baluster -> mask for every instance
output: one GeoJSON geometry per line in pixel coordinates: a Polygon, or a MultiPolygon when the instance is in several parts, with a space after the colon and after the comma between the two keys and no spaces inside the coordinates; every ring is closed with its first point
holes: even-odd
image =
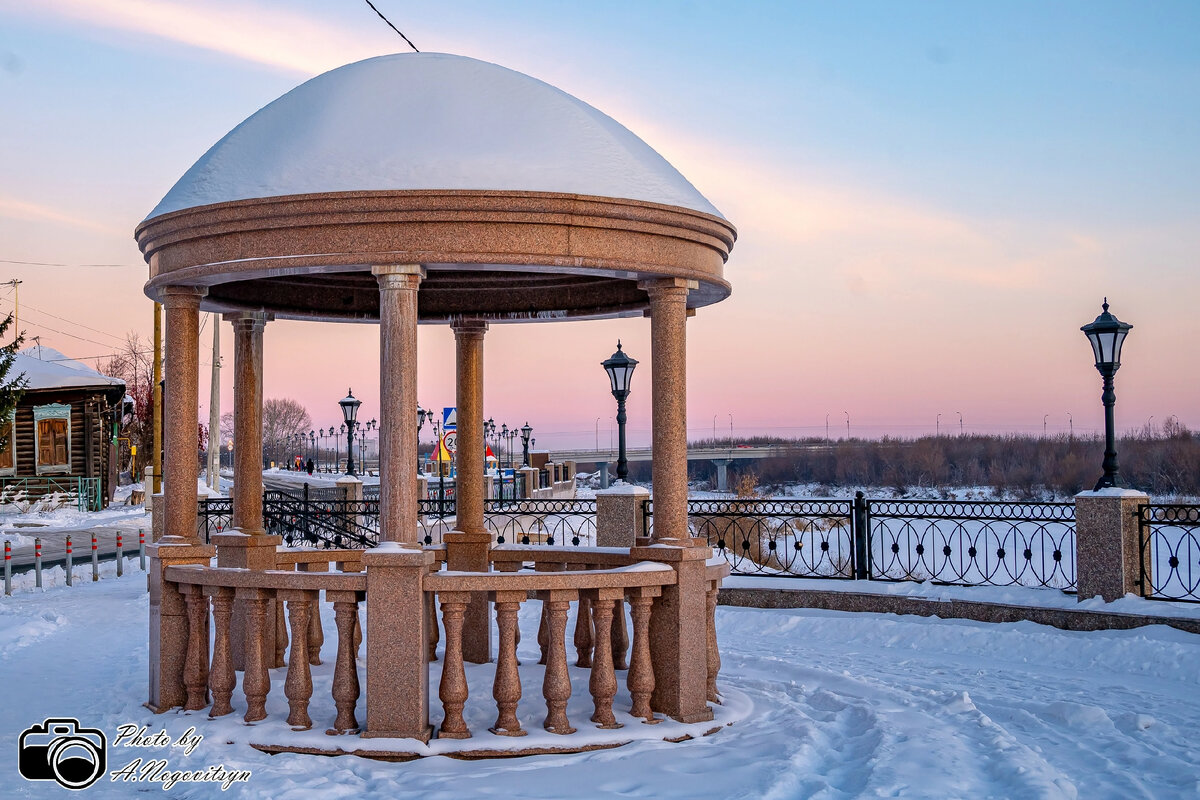
{"type": "Polygon", "coordinates": [[[538,664],[546,664],[547,662],[549,648],[548,615],[549,612],[546,603],[543,603],[540,618],[539,627],[537,635],[537,641],[540,651],[540,655],[538,664]]]}
{"type": "Polygon", "coordinates": [[[622,598],[617,598],[614,603],[613,621],[611,643],[615,670],[628,670],[628,658],[629,638],[625,615],[624,602],[622,598]]]}
{"type": "Polygon", "coordinates": [[[311,678],[308,637],[313,601],[313,592],[301,590],[282,590],[276,593],[280,601],[286,600],[291,631],[291,649],[288,660],[288,668],[285,683],[285,695],[289,702],[289,715],[286,722],[295,730],[307,730],[313,726],[307,710],[313,690],[311,678]]]}
{"type": "Polygon", "coordinates": [[[362,629],[361,618],[357,613],[354,620],[354,637],[353,641],[354,645],[355,658],[357,659],[361,646],[363,638],[362,629]]]}
{"type": "Polygon", "coordinates": [[[591,599],[581,593],[577,606],[577,614],[573,640],[577,655],[576,666],[584,668],[592,667],[593,629],[591,599]]]}
{"type": "Polygon", "coordinates": [[[274,620],[269,618],[269,608],[272,602],[271,591],[258,589],[237,589],[236,599],[245,599],[247,632],[245,647],[245,669],[242,683],[247,705],[244,721],[253,722],[266,718],[265,702],[270,689],[270,676],[268,670],[268,656],[264,643],[265,633],[268,624],[274,624],[274,620]]]}
{"type": "Polygon", "coordinates": [[[428,659],[431,663],[437,661],[437,657],[436,652],[439,641],[439,629],[436,608],[436,603],[432,596],[427,596],[425,603],[425,612],[427,615],[428,639],[428,659]]]}
{"type": "Polygon", "coordinates": [[[707,626],[707,700],[721,705],[720,695],[715,682],[720,669],[721,663],[715,628],[715,613],[717,604],[720,581],[710,581],[706,596],[707,626]]]}
{"type": "Polygon", "coordinates": [[[211,669],[209,683],[213,698],[213,703],[209,713],[210,718],[226,715],[232,712],[231,699],[236,680],[230,637],[230,630],[233,607],[234,589],[225,587],[206,587],[204,591],[212,597],[213,615],[215,630],[211,669]]]}
{"type": "Polygon", "coordinates": [[[469,592],[441,592],[439,597],[446,640],[439,694],[443,707],[444,718],[437,737],[460,739],[468,738],[472,735],[463,718],[462,711],[468,696],[468,691],[463,662],[462,641],[464,614],[471,597],[469,592]]]}
{"type": "Polygon", "coordinates": [[[356,592],[332,592],[326,591],[326,599],[334,602],[335,620],[338,635],[335,668],[332,691],[337,714],[333,729],[326,731],[331,734],[341,734],[357,732],[359,727],[355,714],[356,704],[360,694],[360,688],[357,671],[354,638],[358,616],[358,602],[356,592]]]}
{"type": "Polygon", "coordinates": [[[649,630],[651,613],[654,596],[660,593],[659,587],[644,587],[637,589],[631,589],[629,599],[633,624],[632,658],[627,677],[627,686],[632,698],[631,716],[642,718],[645,723],[652,724],[659,722],[651,709],[650,700],[655,686],[655,682],[651,659],[650,640],[649,630]]]}
{"type": "Polygon", "coordinates": [[[521,696],[521,687],[516,656],[517,638],[517,619],[521,601],[526,598],[526,591],[496,591],[494,600],[498,630],[498,651],[493,689],[493,696],[497,704],[498,714],[495,724],[489,730],[495,734],[509,736],[524,736],[527,732],[522,729],[515,713],[521,696]]]}
{"type": "Polygon", "coordinates": [[[608,729],[623,727],[614,717],[612,707],[617,688],[617,684],[613,667],[611,639],[614,597],[611,593],[622,591],[614,589],[600,589],[588,591],[592,596],[592,613],[595,631],[595,645],[589,686],[594,702],[594,712],[590,719],[601,728],[608,729]]]}
{"type": "Polygon", "coordinates": [[[543,602],[543,622],[546,632],[546,644],[544,649],[546,666],[543,685],[543,695],[546,701],[547,713],[543,727],[549,732],[562,735],[574,733],[576,729],[571,726],[565,712],[571,693],[571,686],[567,662],[565,634],[570,603],[577,595],[574,591],[550,590],[543,602]]]}
{"type": "Polygon", "coordinates": [[[180,590],[185,599],[188,623],[188,633],[184,672],[184,680],[187,696],[184,710],[198,710],[204,708],[208,703],[209,655],[208,649],[207,620],[209,609],[208,597],[202,593],[202,587],[194,584],[180,584],[180,590]]]}
{"type": "Polygon", "coordinates": [[[308,657],[310,665],[317,666],[322,664],[320,652],[324,642],[323,627],[320,612],[319,593],[317,598],[312,601],[308,629],[308,657]]]}
{"type": "Polygon", "coordinates": [[[285,654],[289,643],[285,615],[284,602],[281,598],[274,601],[275,613],[275,618],[274,622],[276,627],[275,650],[273,657],[272,667],[277,668],[286,665],[285,654]]]}

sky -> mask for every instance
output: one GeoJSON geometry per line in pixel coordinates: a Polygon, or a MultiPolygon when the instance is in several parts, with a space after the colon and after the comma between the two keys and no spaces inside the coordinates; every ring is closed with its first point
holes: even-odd
{"type": "MultiPolygon", "coordinates": [[[[1095,318],[1106,295],[1116,316],[1133,324],[1117,379],[1117,425],[1122,432],[1173,416],[1200,429],[1200,273],[1200,5],[1190,2],[863,2],[820,3],[618,2],[379,2],[375,3],[422,51],[456,53],[500,64],[554,84],[614,117],[660,152],[737,226],[739,237],[725,270],[734,294],[688,322],[688,436],[826,435],[881,436],[958,432],[1091,432],[1102,428],[1100,381],[1080,326],[1095,318]]],[[[328,0],[0,0],[0,314],[12,309],[15,278],[25,335],[89,363],[115,349],[130,331],[150,336],[153,307],[142,291],[148,272],[133,239],[134,228],[194,161],[236,124],[304,80],[345,63],[408,48],[364,3],[328,0]]],[[[640,362],[629,403],[631,444],[648,444],[650,424],[650,321],[627,320],[492,326],[485,344],[485,412],[498,423],[533,425],[538,447],[607,445],[616,408],[599,363],[621,342],[640,362]]],[[[322,428],[341,421],[337,402],[349,386],[364,401],[360,419],[379,417],[377,327],[276,321],[266,329],[265,395],[302,401],[322,428]]],[[[453,337],[443,325],[421,327],[418,398],[427,409],[453,405],[453,337]]],[[[231,409],[232,332],[223,326],[223,410],[231,409]]],[[[205,418],[211,343],[206,325],[200,380],[205,418]]]]}

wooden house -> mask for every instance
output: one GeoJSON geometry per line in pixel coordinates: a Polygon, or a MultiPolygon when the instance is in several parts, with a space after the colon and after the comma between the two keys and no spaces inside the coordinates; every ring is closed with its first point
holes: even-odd
{"type": "Polygon", "coordinates": [[[0,502],[10,502],[15,498],[30,499],[52,493],[77,503],[80,509],[97,510],[110,503],[117,484],[115,438],[126,395],[125,382],[104,375],[52,349],[38,345],[19,352],[7,377],[23,374],[28,384],[14,413],[7,421],[9,438],[0,454],[0,502]]]}

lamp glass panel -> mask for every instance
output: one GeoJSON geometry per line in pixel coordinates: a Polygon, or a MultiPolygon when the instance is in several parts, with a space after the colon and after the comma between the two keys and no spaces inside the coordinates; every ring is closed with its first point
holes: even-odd
{"type": "Polygon", "coordinates": [[[1114,363],[1120,363],[1120,358],[1123,342],[1127,334],[1127,331],[1118,331],[1115,335],[1113,354],[1113,359],[1114,363]]]}
{"type": "Polygon", "coordinates": [[[1098,334],[1088,333],[1087,336],[1089,342],[1093,350],[1094,359],[1097,364],[1101,363],[1102,359],[1098,334]]]}

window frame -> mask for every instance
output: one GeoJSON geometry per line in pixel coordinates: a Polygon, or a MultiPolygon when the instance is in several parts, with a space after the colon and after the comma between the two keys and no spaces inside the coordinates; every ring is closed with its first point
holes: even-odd
{"type": "Polygon", "coordinates": [[[8,417],[9,433],[8,447],[12,450],[12,465],[9,467],[0,466],[0,476],[7,477],[16,476],[17,470],[16,435],[16,409],[14,408],[8,417]]]}
{"type": "Polygon", "coordinates": [[[49,404],[33,407],[34,417],[34,458],[37,475],[58,474],[70,474],[72,470],[71,429],[71,406],[67,404],[49,404]],[[45,420],[55,420],[58,419],[65,420],[66,434],[66,464],[45,465],[40,461],[41,447],[41,440],[40,423],[45,420]]]}

